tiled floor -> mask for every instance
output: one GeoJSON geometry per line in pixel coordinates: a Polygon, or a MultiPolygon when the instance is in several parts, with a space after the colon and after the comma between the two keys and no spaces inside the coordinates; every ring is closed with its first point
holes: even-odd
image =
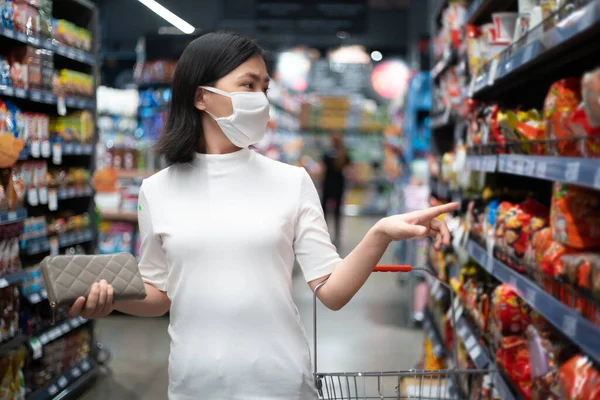
{"type": "MultiPolygon", "coordinates": [[[[381,273],[372,275],[364,287],[344,309],[335,313],[319,306],[318,333],[319,372],[346,371],[373,371],[407,369],[413,367],[420,359],[423,336],[421,331],[403,328],[407,313],[404,293],[394,274],[381,273]]],[[[122,316],[113,316],[97,322],[97,336],[112,353],[110,367],[80,399],[87,400],[165,400],[168,380],[167,373],[168,343],[167,318],[145,319],[122,316]]],[[[340,249],[342,255],[347,254],[358,242],[374,221],[369,218],[346,218],[340,249]]],[[[308,335],[312,335],[312,293],[300,275],[296,274],[294,282],[294,295],[308,335]]],[[[381,263],[393,263],[390,250],[384,257],[381,263]]],[[[312,347],[312,336],[308,337],[312,347]]]]}

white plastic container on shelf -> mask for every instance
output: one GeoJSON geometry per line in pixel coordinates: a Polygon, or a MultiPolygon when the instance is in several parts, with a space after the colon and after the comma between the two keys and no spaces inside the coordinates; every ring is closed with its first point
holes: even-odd
{"type": "Polygon", "coordinates": [[[510,44],[514,36],[515,29],[518,16],[518,13],[512,12],[499,12],[495,13],[492,13],[492,20],[494,25],[495,33],[495,44],[510,44]]]}

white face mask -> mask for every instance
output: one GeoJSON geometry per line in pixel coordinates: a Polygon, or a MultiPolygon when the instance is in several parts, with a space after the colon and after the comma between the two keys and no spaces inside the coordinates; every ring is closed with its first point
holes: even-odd
{"type": "Polygon", "coordinates": [[[202,86],[200,87],[211,92],[231,98],[233,111],[231,115],[227,117],[218,118],[206,111],[218,124],[223,132],[232,143],[240,148],[244,148],[257,143],[263,139],[266,129],[267,124],[270,118],[269,111],[269,102],[265,94],[261,92],[235,92],[229,93],[213,87],[202,86]]]}

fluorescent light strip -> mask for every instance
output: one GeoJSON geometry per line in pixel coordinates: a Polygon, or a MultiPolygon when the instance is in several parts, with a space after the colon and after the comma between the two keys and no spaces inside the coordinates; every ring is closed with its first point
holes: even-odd
{"type": "Polygon", "coordinates": [[[186,34],[190,34],[195,31],[195,27],[185,21],[176,15],[154,0],[137,0],[158,15],[186,34]]]}

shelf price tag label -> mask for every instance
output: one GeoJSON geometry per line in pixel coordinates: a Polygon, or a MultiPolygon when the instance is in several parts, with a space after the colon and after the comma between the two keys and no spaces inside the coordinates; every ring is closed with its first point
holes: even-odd
{"type": "Polygon", "coordinates": [[[71,375],[75,378],[79,378],[82,374],[80,369],[78,367],[74,367],[71,371],[71,375]]]}
{"type": "Polygon", "coordinates": [[[538,161],[536,164],[535,172],[535,176],[538,178],[544,179],[546,176],[547,165],[546,162],[542,161],[538,161]]]}
{"type": "Polygon", "coordinates": [[[578,162],[568,162],[566,166],[565,173],[565,180],[570,183],[575,183],[579,179],[579,175],[580,163],[578,162]]]}
{"type": "Polygon", "coordinates": [[[531,176],[533,176],[536,168],[536,165],[534,161],[525,159],[523,163],[524,163],[524,175],[531,176]]]}
{"type": "Polygon", "coordinates": [[[494,265],[494,258],[488,255],[487,259],[486,257],[486,262],[484,266],[488,273],[492,274],[493,273],[494,265]]]}
{"type": "Polygon", "coordinates": [[[568,337],[572,339],[576,338],[577,332],[577,319],[574,317],[570,315],[564,315],[563,317],[562,324],[561,329],[562,327],[562,332],[568,337]]]}
{"type": "Polygon", "coordinates": [[[9,286],[9,284],[7,280],[3,278],[0,278],[0,289],[9,286]]]}
{"type": "Polygon", "coordinates": [[[63,376],[58,380],[58,384],[61,388],[65,388],[68,384],[68,379],[64,376],[63,376]]]}
{"type": "Polygon", "coordinates": [[[91,367],[88,361],[86,360],[87,361],[83,361],[80,367],[85,372],[87,372],[91,367]]]}
{"type": "Polygon", "coordinates": [[[49,393],[52,397],[53,396],[58,393],[58,389],[56,385],[52,385],[48,390],[48,395],[49,393]]]}
{"type": "Polygon", "coordinates": [[[40,143],[39,139],[35,138],[33,138],[30,143],[30,153],[33,158],[40,158],[41,154],[41,150],[40,143]]]}
{"type": "Polygon", "coordinates": [[[499,64],[499,55],[496,55],[493,59],[491,63],[489,72],[488,77],[488,85],[490,86],[494,84],[495,78],[498,70],[499,64]]]}
{"type": "Polygon", "coordinates": [[[474,348],[477,344],[477,342],[474,336],[469,336],[469,338],[464,342],[465,346],[469,351],[474,348]]]}
{"type": "Polygon", "coordinates": [[[594,183],[593,184],[595,189],[600,189],[600,169],[599,167],[596,171],[594,179],[594,183]]]}
{"type": "Polygon", "coordinates": [[[42,344],[38,338],[34,337],[29,340],[29,344],[32,350],[32,356],[34,360],[40,359],[42,357],[43,353],[43,349],[42,344]]]}
{"type": "Polygon", "coordinates": [[[529,304],[533,306],[535,305],[536,297],[536,292],[534,289],[530,288],[526,288],[525,293],[525,299],[529,304]]]}

